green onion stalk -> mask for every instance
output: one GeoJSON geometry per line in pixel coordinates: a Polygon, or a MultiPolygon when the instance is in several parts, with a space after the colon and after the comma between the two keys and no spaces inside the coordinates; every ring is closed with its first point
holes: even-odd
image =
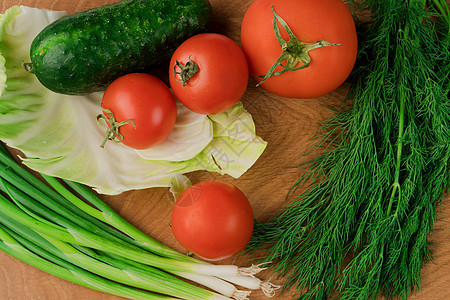
{"type": "Polygon", "coordinates": [[[51,187],[26,170],[13,159],[2,144],[0,150],[0,189],[5,194],[0,196],[0,249],[10,255],[51,274],[95,290],[135,299],[247,299],[251,291],[237,290],[236,285],[252,290],[261,289],[269,296],[273,295],[274,286],[255,277],[255,274],[263,269],[256,266],[248,268],[240,268],[234,265],[216,265],[204,262],[180,253],[153,239],[129,223],[114,211],[86,186],[70,181],[60,181],[50,176],[40,174],[51,187]],[[182,278],[199,284],[197,285],[186,282],[182,278]]]}
{"type": "MultiPolygon", "coordinates": [[[[59,181],[53,177],[41,174],[46,181],[57,191],[67,199],[74,205],[87,212],[92,216],[119,229],[130,237],[141,247],[163,257],[172,258],[177,260],[202,264],[208,264],[207,262],[199,260],[193,257],[182,254],[153,239],[125,220],[111,208],[107,205],[89,188],[77,182],[65,180],[64,181],[70,188],[98,209],[94,209],[76,196],[70,191],[59,181]]],[[[215,275],[224,280],[251,290],[256,290],[261,289],[266,296],[272,297],[279,286],[273,284],[269,281],[263,281],[253,276],[266,268],[254,265],[248,268],[241,268],[238,275],[225,274],[215,275]]],[[[197,274],[179,272],[175,272],[176,275],[186,278],[210,287],[218,286],[214,283],[219,281],[217,278],[207,277],[197,274]]],[[[236,294],[248,294],[246,292],[235,290],[236,294]]],[[[222,283],[223,288],[226,283],[222,283]]],[[[230,286],[227,290],[231,290],[230,286]]]]}
{"type": "MultiPolygon", "coordinates": [[[[11,229],[11,220],[5,221],[5,216],[1,215],[2,221],[0,224],[0,250],[43,271],[63,279],[94,290],[108,293],[127,298],[142,299],[162,299],[177,299],[120,284],[87,271],[71,263],[60,257],[64,256],[61,252],[59,256],[51,254],[50,249],[56,249],[47,243],[47,248],[42,248],[24,238],[11,229]]],[[[38,237],[35,232],[28,228],[35,237],[38,237]]],[[[13,225],[21,227],[20,222],[13,225]]]]}

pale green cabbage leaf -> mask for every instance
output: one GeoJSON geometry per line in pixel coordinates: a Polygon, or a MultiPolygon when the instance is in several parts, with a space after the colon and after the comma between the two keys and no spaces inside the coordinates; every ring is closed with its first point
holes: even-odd
{"type": "Polygon", "coordinates": [[[229,175],[237,179],[250,168],[260,156],[266,147],[266,142],[255,134],[255,127],[252,117],[239,102],[228,111],[220,114],[207,116],[194,113],[178,102],[177,122],[172,133],[165,142],[151,149],[137,151],[119,143],[107,142],[104,149],[100,147],[106,129],[97,123],[96,117],[101,111],[101,101],[102,93],[96,93],[85,96],[70,96],[53,93],[41,85],[35,76],[25,71],[21,63],[30,61],[29,50],[33,38],[48,24],[66,14],[65,12],[40,9],[23,6],[12,6],[0,18],[0,139],[10,147],[18,149],[24,153],[23,163],[32,169],[45,174],[83,183],[104,194],[118,194],[124,191],[154,187],[170,187],[173,181],[182,182],[184,174],[199,170],[205,170],[229,175]]]}

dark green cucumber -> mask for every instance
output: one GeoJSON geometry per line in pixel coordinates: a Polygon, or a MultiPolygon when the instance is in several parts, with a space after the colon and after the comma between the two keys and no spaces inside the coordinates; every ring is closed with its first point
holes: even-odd
{"type": "Polygon", "coordinates": [[[120,2],[107,5],[66,16],[50,24],[41,31],[32,42],[30,51],[31,63],[26,63],[25,67],[36,76],[43,85],[54,92],[66,94],[79,95],[104,90],[115,78],[128,73],[144,71],[153,66],[157,65],[170,57],[174,50],[187,38],[198,33],[205,31],[211,17],[211,6],[208,0],[126,0],[120,2]]]}

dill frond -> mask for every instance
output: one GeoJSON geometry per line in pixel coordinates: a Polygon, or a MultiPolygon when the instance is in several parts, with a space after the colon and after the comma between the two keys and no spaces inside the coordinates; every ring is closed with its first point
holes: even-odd
{"type": "Polygon", "coordinates": [[[292,187],[291,193],[296,193],[297,188],[307,185],[307,190],[295,197],[295,201],[280,211],[267,223],[256,223],[254,235],[249,245],[250,249],[264,248],[264,260],[273,262],[273,271],[285,278],[284,291],[295,288],[299,299],[374,299],[381,294],[388,298],[406,298],[411,290],[420,287],[420,271],[424,263],[432,259],[428,238],[436,216],[436,209],[450,185],[450,107],[449,94],[450,60],[449,15],[438,6],[446,1],[435,0],[429,9],[419,0],[364,0],[361,4],[372,12],[370,23],[364,30],[357,65],[351,77],[351,89],[345,101],[352,104],[337,112],[333,118],[324,123],[325,133],[318,134],[316,147],[321,147],[324,152],[307,163],[308,170],[292,187]]]}

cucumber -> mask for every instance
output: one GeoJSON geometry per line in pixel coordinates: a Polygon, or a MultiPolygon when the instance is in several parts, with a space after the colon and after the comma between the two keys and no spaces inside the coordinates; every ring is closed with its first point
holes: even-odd
{"type": "Polygon", "coordinates": [[[137,72],[143,72],[169,59],[174,50],[187,38],[198,33],[205,31],[211,17],[212,11],[211,6],[208,0],[125,0],[120,2],[106,5],[63,17],[48,25],[36,36],[31,45],[30,52],[31,62],[23,64],[27,70],[36,75],[39,81],[47,88],[58,93],[73,95],[80,95],[104,90],[115,79],[128,73],[137,72]]]}

